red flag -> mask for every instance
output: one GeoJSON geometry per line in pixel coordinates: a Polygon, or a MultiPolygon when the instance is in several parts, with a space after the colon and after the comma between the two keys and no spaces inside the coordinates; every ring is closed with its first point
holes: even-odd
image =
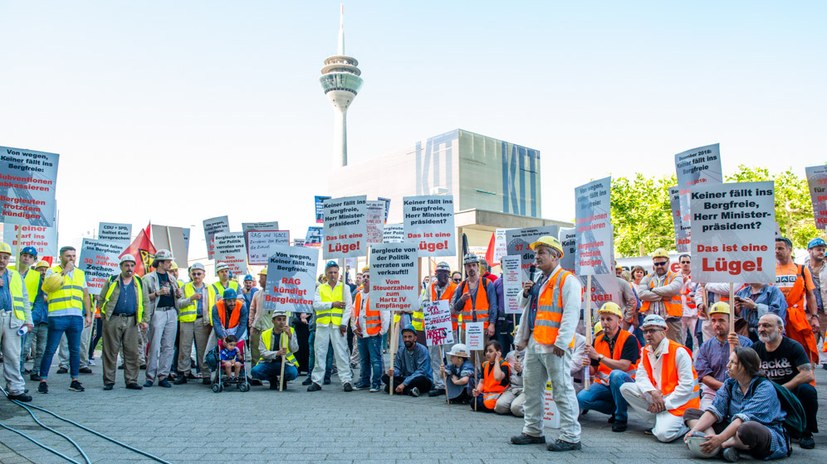
{"type": "Polygon", "coordinates": [[[488,263],[492,267],[498,264],[498,262],[495,262],[494,258],[495,240],[496,234],[492,234],[485,254],[485,258],[488,263]]]}
{"type": "Polygon", "coordinates": [[[146,235],[149,240],[151,240],[152,237],[151,232],[151,221],[150,221],[144,230],[146,235]]]}
{"type": "Polygon", "coordinates": [[[142,229],[136,238],[124,251],[119,257],[129,254],[133,256],[136,260],[135,275],[142,276],[149,272],[150,267],[155,255],[156,249],[150,240],[146,230],[142,229]]]}

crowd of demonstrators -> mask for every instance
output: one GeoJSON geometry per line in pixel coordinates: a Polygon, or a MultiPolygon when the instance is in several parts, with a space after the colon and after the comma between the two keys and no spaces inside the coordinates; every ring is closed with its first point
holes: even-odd
{"type": "MultiPolygon", "coordinates": [[[[312,312],[291,314],[264,304],[264,297],[251,274],[236,282],[225,264],[216,264],[216,282],[209,284],[203,264],[191,264],[186,282],[179,278],[170,250],[158,250],[147,276],[135,276],[136,258],[126,254],[119,260],[120,272],[106,280],[92,307],[84,273],[75,267],[76,250],[62,247],[57,266],[38,260],[35,248],[22,248],[15,270],[7,266],[12,250],[0,242],[0,310],[4,371],[10,398],[31,402],[23,377],[27,354],[35,360],[30,380],[39,382],[37,392],[48,393],[52,359],[65,342],[71,391],[85,391],[78,375],[90,371],[96,337],[102,338],[101,362],[104,390],[113,390],[120,360],[126,389],[136,390],[157,385],[168,388],[194,378],[212,383],[211,369],[222,369],[229,378],[238,378],[249,361],[250,383],[280,390],[306,372],[307,391],[320,391],[335,374],[346,392],[361,390],[419,397],[425,394],[482,411],[523,417],[523,430],[510,441],[518,445],[546,443],[543,427],[545,385],[550,381],[560,419],[560,433],[546,447],[552,451],[580,450],[580,416],[591,411],[608,415],[613,432],[642,429],[664,443],[683,437],[693,452],[735,460],[742,454],[765,460],[788,456],[794,443],[805,449],[814,448],[818,407],[814,371],[822,348],[827,282],[824,239],[813,239],[808,246],[809,258],[803,266],[792,262],[790,240],[780,237],[776,240],[777,276],[775,284],[745,282],[734,285],[734,299],[730,302],[730,284],[692,280],[690,255],[679,255],[679,272],[674,272],[666,249],[653,252],[651,272],[637,265],[628,272],[616,267],[619,291],[598,309],[593,342],[588,346],[580,323],[582,290],[579,278],[559,266],[564,251],[557,238],[544,236],[532,244],[537,272],[523,284],[518,316],[505,316],[503,280],[492,274],[487,263],[471,253],[463,257],[464,277],[444,262],[437,263],[434,275],[424,278],[418,305],[392,323],[392,316],[371,306],[370,268],[362,268],[353,284],[341,274],[337,261],[327,261],[316,288],[312,312]],[[424,346],[423,306],[439,299],[450,303],[454,345],[424,346]],[[484,322],[484,353],[471,352],[463,342],[467,321],[484,322]],[[791,407],[777,395],[785,391],[802,406],[806,427],[799,431],[783,425],[791,407]],[[387,367],[383,355],[398,334],[399,346],[387,367]],[[98,311],[100,327],[86,332],[98,311]],[[142,366],[146,371],[143,386],[138,379],[142,366]],[[214,352],[217,366],[207,362],[214,352]],[[582,388],[587,374],[591,387],[582,388]]],[[[266,287],[266,268],[257,275],[259,287],[266,287]]]]}

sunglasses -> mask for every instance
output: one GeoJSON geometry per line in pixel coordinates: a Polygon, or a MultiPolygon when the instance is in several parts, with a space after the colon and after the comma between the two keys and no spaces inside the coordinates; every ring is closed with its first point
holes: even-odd
{"type": "Polygon", "coordinates": [[[205,274],[202,272],[193,272],[192,275],[195,276],[200,276],[205,274]]]}
{"type": "Polygon", "coordinates": [[[462,279],[460,278],[456,278],[452,279],[454,281],[452,282],[457,282],[457,283],[462,281],[462,279]]]}
{"type": "Polygon", "coordinates": [[[690,261],[681,261],[680,264],[691,264],[690,261]]]}
{"type": "Polygon", "coordinates": [[[645,334],[652,334],[662,331],[659,329],[644,329],[641,331],[645,334]]]}
{"type": "Polygon", "coordinates": [[[669,263],[667,262],[653,262],[653,265],[656,267],[666,266],[669,263]]]}

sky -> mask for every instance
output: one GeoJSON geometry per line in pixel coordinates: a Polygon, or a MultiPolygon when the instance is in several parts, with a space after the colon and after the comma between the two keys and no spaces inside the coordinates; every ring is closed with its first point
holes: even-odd
{"type": "MultiPolygon", "coordinates": [[[[827,31],[824,27],[826,2],[698,1],[685,3],[654,1],[454,1],[380,2],[345,1],[346,53],[357,58],[365,82],[348,113],[348,153],[352,164],[412,146],[415,141],[460,128],[541,150],[543,217],[562,220],[574,219],[573,187],[607,176],[662,176],[674,173],[674,153],[719,142],[725,175],[743,164],[804,173],[804,167],[826,162],[827,128],[827,31]]],[[[313,195],[326,194],[333,153],[333,111],[318,82],[324,58],[336,52],[339,1],[141,1],[32,2],[0,1],[0,145],[61,154],[57,191],[60,243],[79,245],[82,237],[91,237],[100,221],[133,223],[135,233],[148,222],[193,228],[190,258],[205,257],[202,219],[228,214],[233,231],[243,222],[276,220],[299,238],[313,222],[313,195]]]]}

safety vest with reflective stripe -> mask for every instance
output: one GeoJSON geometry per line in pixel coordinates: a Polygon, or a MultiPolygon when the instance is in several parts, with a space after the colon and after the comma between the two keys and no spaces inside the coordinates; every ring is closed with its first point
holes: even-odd
{"type": "MultiPolygon", "coordinates": [[[[72,272],[72,278],[67,275],[63,276],[63,285],[57,290],[48,294],[48,312],[50,317],[66,315],[72,309],[77,309],[82,313],[84,309],[84,297],[85,273],[76,267],[72,272]]],[[[52,272],[59,275],[63,270],[62,266],[58,265],[52,268],[52,272]]]]}
{"type": "MultiPolygon", "coordinates": [[[[143,285],[142,280],[139,276],[135,275],[132,278],[135,283],[137,294],[136,322],[139,323],[142,321],[143,309],[143,291],[142,289],[143,285]]],[[[119,287],[121,282],[120,275],[114,275],[109,278],[109,287],[105,296],[104,301],[100,309],[101,313],[105,316],[106,312],[106,308],[116,287],[119,287]]]]}
{"type": "MultiPolygon", "coordinates": [[[[197,301],[190,300],[188,304],[179,308],[178,317],[178,322],[194,322],[197,318],[197,301]]],[[[207,308],[212,308],[216,300],[216,294],[214,286],[203,284],[203,289],[206,290],[207,296],[206,301],[203,301],[203,292],[202,295],[202,317],[204,312],[208,313],[211,326],[212,324],[212,311],[207,308]]],[[[182,291],[185,298],[191,298],[196,292],[193,282],[189,282],[183,286],[182,291]]]]}
{"type": "Polygon", "coordinates": [[[30,268],[25,275],[24,280],[26,287],[30,304],[34,304],[36,298],[41,284],[41,273],[32,268],[30,268]]]}
{"type": "Polygon", "coordinates": [[[535,318],[533,336],[536,342],[545,345],[553,345],[556,341],[562,321],[564,307],[563,296],[563,287],[567,278],[572,274],[559,267],[556,272],[551,275],[544,290],[539,296],[537,309],[535,318]]]}
{"type": "MultiPolygon", "coordinates": [[[[502,384],[502,380],[495,380],[493,373],[493,366],[488,360],[482,364],[483,371],[482,392],[484,405],[488,409],[494,409],[495,404],[502,394],[507,390],[508,386],[502,384]]],[[[502,360],[500,364],[501,369],[509,368],[509,364],[502,360]]]]}
{"type": "MultiPolygon", "coordinates": [[[[679,378],[676,361],[677,351],[680,349],[686,350],[691,359],[691,353],[685,346],[668,339],[668,352],[664,353],[660,356],[661,364],[661,381],[659,382],[661,393],[665,396],[671,394],[679,383],[679,378]]],[[[693,385],[693,394],[692,398],[682,405],[676,408],[668,410],[671,414],[681,417],[688,408],[700,408],[699,389],[697,374],[695,369],[692,365],[693,385]]],[[[644,348],[641,353],[642,362],[652,385],[658,385],[653,376],[653,370],[647,354],[644,348]]]]}
{"type": "MultiPolygon", "coordinates": [[[[472,306],[472,302],[473,298],[470,298],[466,301],[462,311],[462,330],[465,331],[465,326],[466,322],[475,322],[484,321],[484,330],[487,330],[489,325],[488,317],[489,303],[487,295],[487,286],[489,282],[486,278],[481,277],[478,284],[476,295],[476,300],[472,306]]],[[[461,283],[462,294],[469,293],[470,289],[467,280],[461,283]]]]}
{"type": "Polygon", "coordinates": [[[229,321],[227,318],[227,309],[225,305],[225,300],[221,299],[215,304],[220,322],[225,330],[234,328],[239,325],[240,315],[243,304],[240,300],[235,300],[230,316],[229,321]]]}
{"type": "Polygon", "coordinates": [[[9,289],[12,302],[14,316],[19,320],[24,321],[26,320],[25,309],[25,299],[23,295],[23,289],[24,283],[22,278],[18,272],[10,269],[5,269],[9,277],[9,289]]]}
{"type": "MultiPolygon", "coordinates": [[[[332,308],[316,310],[316,321],[317,325],[325,325],[332,324],[336,326],[342,325],[342,319],[345,308],[340,308],[330,307],[332,308]]],[[[321,284],[319,288],[321,301],[325,303],[340,302],[344,303],[344,286],[342,282],[337,282],[335,289],[332,289],[328,283],[321,284]]]]}
{"type": "MultiPolygon", "coordinates": [[[[261,339],[264,344],[267,351],[278,351],[272,349],[272,338],[273,328],[270,328],[261,333],[261,339]]],[[[286,359],[296,367],[299,367],[299,364],[296,359],[289,347],[289,342],[283,346],[286,350],[286,359]]],[[[293,328],[290,328],[290,332],[293,338],[296,336],[293,328]]],[[[264,359],[260,357],[260,361],[264,361],[264,359]]]]}
{"type": "MultiPolygon", "coordinates": [[[[662,300],[665,309],[668,317],[683,317],[683,306],[680,291],[677,294],[662,300]]],[[[664,281],[663,286],[667,286],[675,279],[677,275],[669,271],[664,281]]],[[[639,312],[648,312],[652,302],[644,301],[639,312]]],[[[650,279],[649,284],[649,289],[654,290],[656,283],[656,279],[650,279]]]]}
{"type": "MultiPolygon", "coordinates": [[[[609,359],[616,360],[620,360],[623,348],[627,340],[632,334],[626,330],[620,329],[614,345],[614,353],[610,352],[609,345],[605,338],[605,334],[601,334],[596,338],[594,343],[595,351],[609,359]]],[[[595,381],[608,386],[609,381],[609,377],[613,369],[610,368],[601,362],[598,367],[598,372],[595,381]]],[[[632,362],[626,372],[634,379],[638,362],[632,362]]],[[[637,343],[637,338],[633,338],[637,343]]]]}
{"type": "MultiPolygon", "coordinates": [[[[374,336],[380,333],[382,325],[381,320],[381,315],[380,311],[371,309],[370,304],[370,296],[368,295],[365,299],[365,323],[366,327],[364,329],[368,336],[374,336]]],[[[355,317],[357,322],[358,323],[361,312],[362,300],[362,292],[358,292],[354,304],[355,317]]]]}
{"type": "Polygon", "coordinates": [[[229,287],[224,287],[220,281],[213,283],[212,286],[218,298],[222,298],[223,294],[226,289],[231,288],[236,291],[237,295],[239,293],[240,289],[239,283],[233,280],[229,280],[229,287]]]}

